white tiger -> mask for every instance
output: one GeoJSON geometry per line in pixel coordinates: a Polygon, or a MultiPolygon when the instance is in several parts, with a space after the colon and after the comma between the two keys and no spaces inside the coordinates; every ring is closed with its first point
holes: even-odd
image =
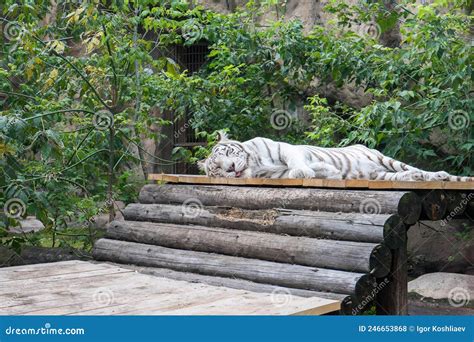
{"type": "Polygon", "coordinates": [[[209,177],[272,178],[308,178],[341,179],[395,180],[406,181],[474,181],[474,177],[463,177],[451,175],[444,171],[434,172],[424,171],[406,164],[384,155],[378,151],[361,145],[355,145],[339,148],[325,148],[306,145],[293,145],[259,137],[243,142],[228,139],[225,133],[219,132],[220,139],[208,158],[203,161],[198,162],[199,166],[209,177]]]}

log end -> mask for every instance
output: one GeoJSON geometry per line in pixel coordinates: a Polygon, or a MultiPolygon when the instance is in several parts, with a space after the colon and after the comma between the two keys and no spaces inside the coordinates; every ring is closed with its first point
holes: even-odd
{"type": "Polygon", "coordinates": [[[431,190],[423,195],[422,202],[423,213],[423,217],[433,221],[440,220],[444,218],[446,214],[448,206],[448,198],[446,194],[443,190],[431,190]]]}
{"type": "Polygon", "coordinates": [[[407,228],[403,220],[398,214],[394,214],[389,217],[384,224],[383,229],[384,243],[388,248],[393,249],[397,249],[404,245],[406,241],[406,232],[407,228]]]}
{"type": "Polygon", "coordinates": [[[355,297],[357,302],[360,303],[365,301],[369,298],[373,297],[373,293],[376,287],[376,279],[371,275],[364,274],[357,281],[355,287],[355,297]]]}
{"type": "Polygon", "coordinates": [[[358,311],[354,310],[355,304],[355,302],[356,302],[354,297],[349,295],[343,299],[342,299],[341,303],[340,314],[343,315],[356,315],[358,311]]]}
{"type": "Polygon", "coordinates": [[[419,220],[422,210],[422,202],[420,198],[416,193],[412,192],[406,192],[400,199],[398,205],[398,213],[402,219],[405,224],[411,225],[415,224],[419,220]]]}
{"type": "Polygon", "coordinates": [[[390,272],[391,262],[392,255],[390,249],[384,245],[380,244],[375,247],[370,256],[370,265],[371,275],[378,278],[386,276],[390,272]]]}

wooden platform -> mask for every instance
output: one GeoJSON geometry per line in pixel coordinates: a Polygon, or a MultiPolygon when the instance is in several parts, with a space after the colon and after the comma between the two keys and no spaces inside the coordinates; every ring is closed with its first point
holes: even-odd
{"type": "Polygon", "coordinates": [[[160,174],[150,174],[148,180],[172,183],[195,184],[224,185],[242,185],[246,186],[253,185],[265,186],[304,187],[333,188],[375,189],[417,189],[422,190],[429,189],[452,190],[474,190],[474,182],[456,182],[434,181],[389,181],[367,180],[341,180],[319,179],[281,179],[259,178],[213,178],[204,176],[196,175],[160,174]]]}
{"type": "Polygon", "coordinates": [[[298,297],[285,292],[276,292],[272,294],[266,294],[174,280],[147,275],[109,264],[78,261],[61,262],[12,267],[0,269],[0,315],[318,315],[338,310],[341,302],[317,297],[307,298],[298,297]]]}

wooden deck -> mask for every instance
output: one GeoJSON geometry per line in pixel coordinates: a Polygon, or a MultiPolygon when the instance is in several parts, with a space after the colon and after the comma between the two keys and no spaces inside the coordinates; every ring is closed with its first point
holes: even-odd
{"type": "Polygon", "coordinates": [[[341,302],[316,297],[308,298],[293,296],[289,293],[276,292],[272,294],[265,294],[174,280],[147,275],[109,264],[78,261],[61,262],[12,267],[0,269],[0,315],[318,315],[338,310],[341,302]]]}
{"type": "Polygon", "coordinates": [[[224,185],[255,185],[264,186],[307,187],[330,188],[378,189],[399,190],[404,189],[408,190],[410,189],[429,190],[433,189],[448,190],[474,190],[474,182],[456,182],[434,181],[388,181],[366,180],[341,180],[319,179],[281,179],[259,178],[213,178],[204,176],[194,175],[160,174],[150,174],[148,180],[172,183],[195,184],[224,185]]]}

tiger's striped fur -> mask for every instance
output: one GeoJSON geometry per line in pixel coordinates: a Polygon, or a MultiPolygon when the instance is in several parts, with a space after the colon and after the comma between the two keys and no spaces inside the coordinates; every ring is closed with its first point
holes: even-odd
{"type": "Polygon", "coordinates": [[[424,171],[384,155],[378,151],[361,145],[355,145],[339,148],[325,148],[306,145],[293,145],[286,143],[258,137],[244,142],[240,142],[228,139],[225,134],[221,134],[221,138],[207,159],[199,163],[200,168],[210,177],[273,178],[312,178],[335,179],[358,179],[412,181],[474,181],[474,177],[463,177],[451,175],[444,171],[434,172],[424,171]]]}

